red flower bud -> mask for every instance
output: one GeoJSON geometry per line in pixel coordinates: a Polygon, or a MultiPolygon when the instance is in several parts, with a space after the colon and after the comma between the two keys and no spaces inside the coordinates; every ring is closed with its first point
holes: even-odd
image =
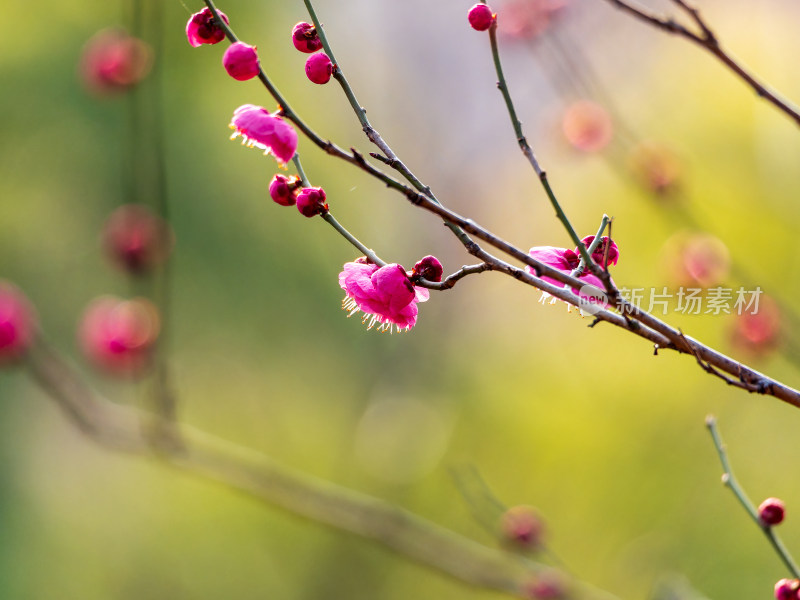
{"type": "Polygon", "coordinates": [[[312,53],[322,48],[322,43],[318,35],[316,30],[312,24],[305,22],[299,22],[294,27],[292,31],[292,41],[297,50],[306,53],[312,53]]]}
{"type": "Polygon", "coordinates": [[[784,520],[785,510],[784,504],[779,498],[768,498],[760,504],[758,511],[761,522],[767,526],[772,526],[780,524],[784,520]]]}
{"type": "Polygon", "coordinates": [[[305,187],[301,189],[296,199],[296,204],[299,211],[306,217],[311,217],[328,212],[328,206],[326,202],[326,194],[322,188],[305,187]]]}

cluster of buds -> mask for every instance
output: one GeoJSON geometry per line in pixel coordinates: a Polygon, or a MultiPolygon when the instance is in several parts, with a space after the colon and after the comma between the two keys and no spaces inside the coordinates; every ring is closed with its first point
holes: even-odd
{"type": "Polygon", "coordinates": [[[328,55],[324,52],[317,52],[323,48],[322,42],[314,25],[306,22],[299,22],[294,27],[292,31],[292,41],[296,49],[304,53],[311,54],[306,61],[305,68],[306,75],[310,81],[316,84],[325,84],[330,80],[334,70],[334,66],[328,55]]]}

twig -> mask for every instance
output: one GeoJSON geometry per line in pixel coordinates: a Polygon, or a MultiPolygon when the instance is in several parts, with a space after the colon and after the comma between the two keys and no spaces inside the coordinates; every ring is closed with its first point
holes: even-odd
{"type": "MultiPolygon", "coordinates": [[[[260,77],[270,93],[283,108],[285,117],[293,122],[315,144],[328,154],[355,166],[382,182],[388,187],[404,195],[409,202],[439,216],[445,221],[454,224],[509,256],[532,268],[536,277],[491,255],[471,240],[464,244],[468,253],[491,265],[493,270],[502,272],[580,308],[583,304],[581,299],[570,291],[547,283],[539,277],[546,276],[575,289],[582,287],[584,282],[534,259],[530,255],[474,222],[441,205],[427,195],[403,184],[367,162],[359,152],[353,149],[348,153],[329,141],[324,140],[306,125],[290,108],[262,71],[260,77]]],[[[593,275],[598,273],[609,293],[609,300],[621,312],[622,316],[603,310],[595,316],[653,342],[657,349],[672,349],[682,352],[695,354],[721,371],[758,385],[761,393],[772,396],[800,408],[800,392],[766,376],[687,336],[683,336],[678,330],[626,301],[611,283],[607,273],[588,260],[593,275]]],[[[224,29],[230,40],[237,40],[227,24],[224,29]]],[[[214,14],[218,14],[212,0],[204,0],[214,14]]],[[[586,305],[595,311],[597,305],[586,305]]]]}
{"type": "Polygon", "coordinates": [[[655,27],[687,39],[705,49],[713,55],[738,77],[753,89],[759,97],[763,98],[789,117],[794,121],[796,125],[800,126],[800,110],[763,83],[753,74],[742,65],[729,53],[721,47],[717,37],[702,17],[697,9],[682,0],[672,0],[678,6],[688,13],[700,29],[700,34],[694,32],[670,18],[660,16],[634,5],[626,0],[605,0],[610,4],[655,27]]]}
{"type": "MultiPolygon", "coordinates": [[[[334,55],[326,34],[314,8],[312,0],[304,0],[305,5],[316,30],[324,50],[334,65],[333,77],[338,81],[359,121],[367,138],[383,152],[384,156],[380,156],[376,153],[369,154],[397,171],[418,191],[428,196],[435,202],[440,203],[432,192],[430,187],[420,181],[397,156],[383,139],[378,131],[372,126],[367,117],[365,109],[357,100],[354,92],[334,55]]],[[[472,242],[468,236],[453,223],[444,222],[465,246],[472,242]]]]}
{"type": "Polygon", "coordinates": [[[721,482],[732,491],[751,518],[767,537],[777,554],[795,578],[800,578],[800,571],[786,548],[771,526],[764,524],[760,518],[757,510],[735,478],[728,459],[725,445],[718,430],[715,417],[709,415],[706,419],[706,425],[710,433],[721,462],[724,472],[721,482]]]}
{"type": "Polygon", "coordinates": [[[558,218],[566,230],[570,238],[577,248],[582,260],[591,269],[593,263],[584,245],[561,207],[549,182],[546,172],[541,166],[536,157],[523,132],[521,123],[517,116],[513,101],[510,94],[500,58],[497,40],[497,23],[495,19],[489,29],[490,45],[496,73],[498,79],[497,86],[503,97],[519,147],[533,168],[558,218]]]}
{"type": "MultiPolygon", "coordinates": [[[[587,249],[587,253],[590,257],[601,243],[603,232],[610,223],[610,219],[607,215],[603,215],[599,229],[593,240],[587,249]]],[[[571,273],[572,277],[579,277],[587,266],[582,257],[578,265],[571,273]]],[[[606,255],[603,267],[606,268],[607,262],[607,253],[610,247],[610,238],[609,240],[609,244],[605,247],[606,255]]]]}

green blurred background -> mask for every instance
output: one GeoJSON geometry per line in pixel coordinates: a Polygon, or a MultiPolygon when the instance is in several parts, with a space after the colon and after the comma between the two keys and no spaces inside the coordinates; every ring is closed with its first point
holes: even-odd
{"type": "MultiPolygon", "coordinates": [[[[535,504],[547,521],[547,543],[576,575],[625,598],[645,598],[660,578],[680,573],[709,598],[769,598],[774,581],[788,575],[761,535],[719,481],[720,466],[702,420],[716,413],[739,477],[755,501],[774,494],[788,502],[788,520],[780,529],[790,547],[798,548],[800,489],[792,466],[800,457],[796,408],[730,388],[674,352],[654,357],[650,344],[608,326],[594,327],[560,305],[541,305],[538,292],[495,273],[474,276],[420,306],[419,324],[407,335],[381,335],[344,316],[336,273],[357,255],[321,220],[307,220],[270,202],[265,189],[276,168],[273,160],[228,140],[230,114],[241,103],[275,106],[258,82],[235,83],[220,67],[223,46],[189,47],[182,30],[199,3],[166,2],[164,7],[164,130],[169,203],[177,244],[172,263],[171,362],[183,421],[326,479],[378,496],[490,545],[494,540],[473,520],[451,477],[452,467],[474,465],[505,504],[535,504]]],[[[622,255],[613,277],[628,288],[671,285],[663,263],[665,241],[686,226],[684,212],[726,242],[734,262],[764,289],[800,312],[796,224],[800,222],[800,130],[698,49],[620,14],[599,0],[576,0],[544,39],[503,42],[507,76],[527,132],[578,232],[593,234],[603,213],[615,216],[614,234],[622,255]],[[672,199],[651,194],[629,175],[622,138],[604,152],[580,155],[563,142],[558,121],[576,88],[563,81],[594,76],[614,108],[618,129],[668,144],[682,160],[680,192],[672,199]],[[563,55],[579,67],[558,66],[563,55]]],[[[152,462],[106,452],[82,437],[22,371],[0,372],[0,599],[311,599],[501,598],[496,594],[466,587],[368,543],[308,522],[152,462]]],[[[93,373],[76,351],[74,328],[84,306],[99,293],[129,294],[130,285],[99,253],[98,233],[109,212],[122,201],[126,100],[96,98],[85,91],[76,72],[83,45],[97,30],[124,22],[122,6],[81,1],[6,6],[0,57],[0,277],[15,281],[35,303],[45,335],[73,359],[99,389],[121,403],[134,402],[137,389],[93,373]]],[[[466,27],[467,2],[319,0],[316,5],[342,65],[372,121],[397,152],[449,207],[478,221],[519,246],[570,245],[516,144],[497,90],[486,36],[466,27]]],[[[439,223],[365,176],[301,140],[300,151],[312,182],[325,187],[335,216],[383,257],[410,266],[424,254],[438,255],[449,273],[472,261],[439,223]]],[[[370,150],[337,85],[314,86],[303,76],[303,57],[288,42],[292,24],[307,18],[301,1],[230,2],[221,5],[242,40],[258,46],[263,67],[310,125],[343,146],[370,150]]],[[[800,99],[796,66],[800,10],[793,1],[703,1],[700,6],[728,47],[789,98],[800,99]]],[[[671,314],[670,323],[742,360],[752,357],[730,344],[731,317],[671,314]]],[[[783,352],[761,356],[753,365],[796,387],[800,373],[783,352]]]]}

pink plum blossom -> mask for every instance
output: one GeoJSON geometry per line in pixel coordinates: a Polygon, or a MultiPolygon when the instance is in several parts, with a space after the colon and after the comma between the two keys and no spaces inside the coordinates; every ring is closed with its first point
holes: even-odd
{"type": "Polygon", "coordinates": [[[291,160],[297,150],[298,136],[294,128],[276,113],[271,115],[264,107],[248,104],[238,107],[234,112],[230,127],[235,130],[231,140],[241,135],[243,139],[243,143],[250,147],[254,146],[264,150],[266,154],[272,153],[283,166],[291,160]]]}
{"type": "MultiPolygon", "coordinates": [[[[206,6],[203,10],[192,15],[187,23],[186,30],[186,35],[191,46],[198,47],[204,44],[215,44],[221,42],[225,37],[225,31],[214,21],[213,12],[206,6]]],[[[222,12],[218,11],[221,18],[227,23],[229,23],[228,17],[222,12]]]]}
{"type": "Polygon", "coordinates": [[[360,311],[364,313],[363,321],[370,329],[377,324],[380,331],[407,331],[416,324],[418,310],[417,303],[429,300],[429,291],[424,288],[417,288],[412,283],[402,266],[395,264],[389,264],[382,267],[371,263],[367,263],[365,257],[353,262],[346,263],[339,277],[339,283],[346,294],[341,306],[351,315],[360,311]]]}
{"type": "Polygon", "coordinates": [[[21,357],[32,344],[37,326],[35,312],[28,300],[18,288],[9,282],[0,279],[0,364],[13,361],[21,357]]]}
{"type": "MultiPolygon", "coordinates": [[[[579,265],[580,259],[578,250],[573,250],[548,246],[530,248],[529,253],[531,257],[551,267],[567,274],[571,274],[579,265]]],[[[590,272],[588,268],[584,268],[582,273],[577,276],[578,279],[603,291],[605,286],[601,280],[590,272]]],[[[609,243],[609,237],[603,237],[601,242],[593,253],[592,258],[595,263],[602,267],[605,256],[606,247],[609,243]]],[[[619,253],[616,243],[611,241],[608,250],[608,265],[614,265],[618,262],[619,253]]],[[[541,279],[559,287],[564,287],[562,283],[550,277],[542,276],[541,279]]],[[[574,293],[585,299],[590,300],[595,297],[573,288],[574,293]]],[[[583,238],[582,243],[588,247],[594,240],[594,235],[583,238]]],[[[536,270],[529,266],[525,268],[531,275],[536,275],[536,270]]],[[[550,296],[545,293],[543,300],[550,296]]]]}

